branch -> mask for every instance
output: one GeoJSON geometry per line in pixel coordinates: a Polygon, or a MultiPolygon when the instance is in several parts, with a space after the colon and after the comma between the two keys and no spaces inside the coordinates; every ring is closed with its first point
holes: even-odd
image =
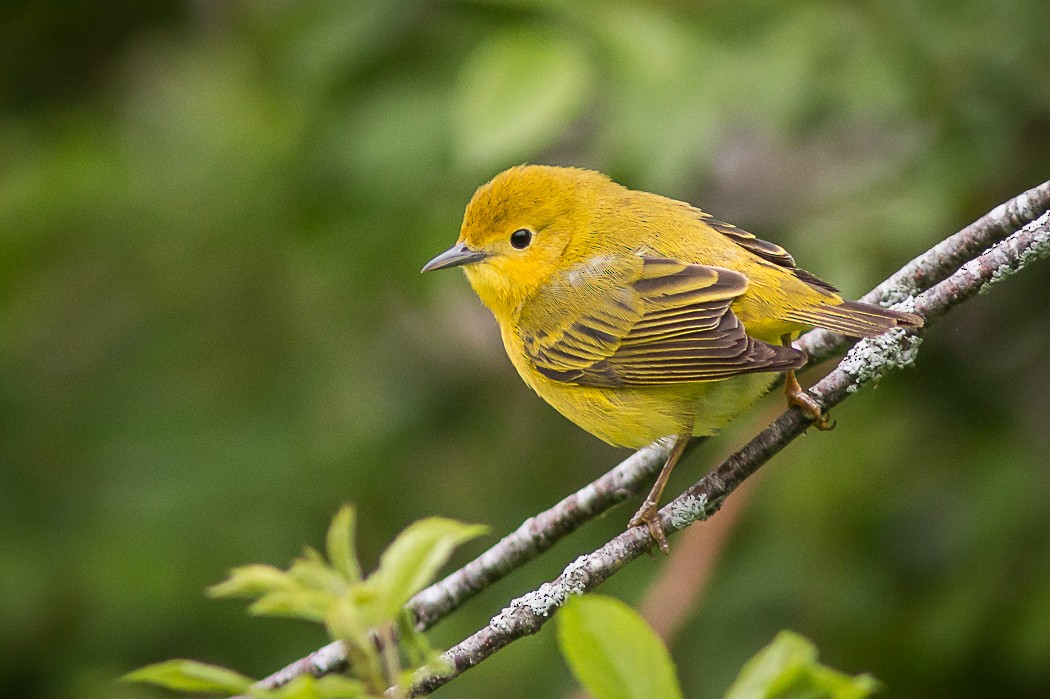
{"type": "Polygon", "coordinates": [[[657,474],[667,457],[670,440],[660,440],[640,449],[597,480],[563,499],[553,507],[526,520],[514,531],[480,556],[437,583],[419,592],[409,603],[417,618],[421,629],[428,628],[494,582],[547,550],[581,525],[626,499],[636,497],[657,474]]]}
{"type": "MultiPolygon", "coordinates": [[[[904,301],[908,298],[928,289],[949,276],[964,263],[974,258],[1015,231],[1034,220],[1050,208],[1050,180],[1029,190],[1001,204],[982,217],[914,259],[862,297],[861,301],[887,307],[904,301]]],[[[801,338],[796,345],[818,360],[826,358],[840,351],[848,342],[848,338],[823,329],[814,329],[801,338]]]]}
{"type": "MultiPolygon", "coordinates": [[[[639,496],[642,489],[654,478],[666,459],[670,444],[668,440],[661,440],[637,451],[600,478],[565,498],[551,508],[525,520],[516,530],[506,536],[477,558],[414,596],[407,605],[415,614],[421,631],[428,628],[490,585],[547,550],[581,525],[626,499],[639,496]]],[[[259,687],[272,689],[288,683],[303,673],[318,676],[344,670],[348,664],[342,642],[335,641],[292,663],[257,683],[259,687]]]]}
{"type": "MultiPolygon", "coordinates": [[[[646,527],[633,527],[593,552],[575,559],[558,578],[514,600],[484,628],[443,654],[454,670],[447,675],[422,677],[413,688],[412,696],[426,695],[520,637],[536,633],[569,597],[591,591],[630,562],[652,548],[655,544],[646,527]]],[[[797,408],[784,413],[745,446],[659,511],[665,532],[675,532],[714,514],[728,495],[774,455],[806,430],[810,423],[797,408]]],[[[949,310],[1017,272],[1035,260],[1050,256],[1050,210],[962,267],[958,271],[914,299],[912,310],[925,318],[928,328],[949,310]]],[[[915,332],[896,329],[881,336],[860,341],[832,372],[811,389],[826,410],[836,405],[863,386],[913,363],[921,340],[915,332]]]]}
{"type": "Polygon", "coordinates": [[[646,590],[638,605],[638,610],[654,631],[669,647],[673,645],[683,627],[700,605],[708,585],[719,565],[737,524],[754,492],[758,479],[749,479],[736,492],[732,499],[723,504],[718,517],[704,527],[690,528],[684,532],[672,553],[646,590]]]}
{"type": "MultiPolygon", "coordinates": [[[[416,595],[407,605],[416,614],[421,629],[428,628],[491,584],[544,552],[584,523],[626,499],[636,497],[655,476],[667,455],[668,443],[661,441],[640,449],[602,477],[567,497],[549,509],[529,519],[473,561],[416,595]]],[[[981,218],[913,260],[863,298],[866,302],[891,305],[927,289],[933,284],[946,278],[963,262],[971,259],[1050,208],[1050,182],[1046,182],[1000,205],[981,218]]],[[[301,674],[321,675],[346,669],[346,656],[341,644],[336,641],[298,660],[259,682],[259,687],[272,688],[282,686],[301,674]]],[[[820,329],[808,333],[796,343],[816,363],[837,353],[849,341],[842,336],[820,329]]]]}

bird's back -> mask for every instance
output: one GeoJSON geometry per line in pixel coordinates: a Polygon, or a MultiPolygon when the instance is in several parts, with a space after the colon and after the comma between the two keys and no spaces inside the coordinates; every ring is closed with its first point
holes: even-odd
{"type": "Polygon", "coordinates": [[[794,260],[786,250],[731,225],[719,221],[690,204],[650,193],[620,188],[614,204],[603,208],[583,235],[575,253],[582,262],[589,255],[614,254],[645,254],[708,266],[725,268],[744,274],[748,281],[748,289],[731,307],[752,337],[777,343],[782,335],[800,331],[812,324],[793,320],[790,314],[796,311],[840,304],[842,300],[831,286],[797,267],[794,260]]]}

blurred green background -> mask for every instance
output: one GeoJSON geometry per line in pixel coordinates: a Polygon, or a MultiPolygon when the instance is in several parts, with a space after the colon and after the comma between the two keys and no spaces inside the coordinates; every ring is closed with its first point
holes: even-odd
{"type": "MultiPolygon", "coordinates": [[[[925,2],[390,2],[132,2],[17,0],[0,8],[0,685],[12,698],[159,697],[165,693],[112,681],[136,666],[176,656],[226,664],[260,677],[323,642],[321,631],[297,622],[246,618],[241,604],[205,600],[201,591],[236,564],[289,561],[304,544],[317,544],[340,502],[357,503],[366,562],[408,522],[433,513],[489,524],[494,535],[459,552],[458,563],[626,456],[578,430],[528,391],[506,360],[493,323],[458,272],[420,276],[419,267],[453,241],[472,190],[507,165],[525,161],[597,167],[628,185],[683,198],[791,249],[801,265],[857,296],[918,253],[1007,198],[1050,178],[1050,3],[1040,0],[925,2]]],[[[743,661],[785,627],[813,638],[827,663],[851,672],[870,671],[888,684],[887,697],[1037,697],[1050,687],[1050,391],[1050,264],[1042,263],[975,300],[929,333],[917,365],[837,409],[838,430],[798,440],[762,476],[697,613],[673,647],[688,697],[719,697],[743,661]]],[[[559,697],[573,686],[548,631],[512,646],[436,694],[443,697],[559,697]]],[[[634,503],[599,520],[475,600],[430,633],[448,647],[486,622],[501,606],[622,529],[634,503]]],[[[695,480],[714,457],[752,434],[781,400],[774,397],[680,468],[671,490],[695,480]]],[[[639,560],[603,590],[637,603],[663,562],[639,560]]]]}

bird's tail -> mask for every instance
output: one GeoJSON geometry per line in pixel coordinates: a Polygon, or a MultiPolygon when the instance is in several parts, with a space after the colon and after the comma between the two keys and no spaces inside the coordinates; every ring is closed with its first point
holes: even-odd
{"type": "Polygon", "coordinates": [[[785,316],[787,320],[804,324],[823,328],[849,336],[861,338],[878,336],[893,328],[917,328],[923,326],[923,319],[915,314],[887,309],[860,302],[844,301],[837,305],[821,305],[792,311],[785,316]]]}

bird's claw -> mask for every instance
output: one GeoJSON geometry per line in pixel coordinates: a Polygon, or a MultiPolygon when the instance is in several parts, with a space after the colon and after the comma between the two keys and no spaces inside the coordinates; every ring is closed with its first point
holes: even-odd
{"type": "Polygon", "coordinates": [[[819,430],[824,431],[833,430],[837,423],[830,419],[829,414],[823,411],[820,405],[814,398],[804,391],[800,391],[788,393],[787,397],[789,404],[797,407],[812,420],[814,425],[819,430]]]}
{"type": "Polygon", "coordinates": [[[629,523],[629,527],[632,528],[644,525],[662,553],[669,554],[669,547],[667,539],[659,517],[658,511],[654,503],[646,502],[638,512],[632,518],[629,523]]]}

